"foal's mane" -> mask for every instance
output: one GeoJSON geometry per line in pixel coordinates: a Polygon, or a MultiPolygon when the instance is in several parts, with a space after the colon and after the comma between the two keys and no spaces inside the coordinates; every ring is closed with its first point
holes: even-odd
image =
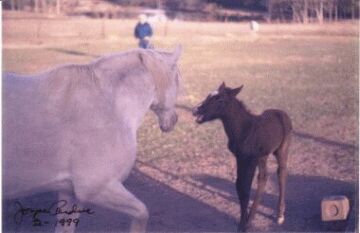
{"type": "Polygon", "coordinates": [[[241,110],[242,113],[248,115],[253,115],[251,111],[248,108],[244,102],[239,100],[235,97],[233,101],[234,101],[235,104],[236,102],[236,106],[237,106],[239,110],[241,110]]]}

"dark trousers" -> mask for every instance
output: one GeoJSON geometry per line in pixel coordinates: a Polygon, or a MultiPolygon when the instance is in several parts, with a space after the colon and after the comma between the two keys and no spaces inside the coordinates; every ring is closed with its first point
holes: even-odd
{"type": "Polygon", "coordinates": [[[149,43],[150,45],[149,40],[141,39],[139,41],[139,47],[142,48],[146,49],[149,48],[149,43]]]}

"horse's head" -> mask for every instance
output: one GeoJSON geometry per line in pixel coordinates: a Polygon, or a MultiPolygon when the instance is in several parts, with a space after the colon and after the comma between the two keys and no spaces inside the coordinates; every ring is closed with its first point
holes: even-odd
{"type": "Polygon", "coordinates": [[[178,93],[179,85],[179,70],[177,66],[177,62],[181,54],[181,48],[182,47],[178,46],[173,53],[160,52],[165,67],[162,71],[162,75],[158,76],[167,76],[160,78],[155,76],[155,85],[157,90],[157,94],[154,99],[151,105],[151,110],[153,110],[157,116],[159,121],[160,129],[164,132],[168,132],[172,130],[177,122],[178,117],[175,111],[175,105],[178,93]]]}
{"type": "Polygon", "coordinates": [[[217,119],[222,117],[225,111],[228,104],[232,99],[236,99],[236,95],[240,92],[243,86],[238,87],[233,89],[226,86],[223,82],[218,89],[209,94],[205,100],[201,102],[198,106],[193,109],[193,115],[196,116],[196,122],[200,124],[209,121],[217,119]]]}

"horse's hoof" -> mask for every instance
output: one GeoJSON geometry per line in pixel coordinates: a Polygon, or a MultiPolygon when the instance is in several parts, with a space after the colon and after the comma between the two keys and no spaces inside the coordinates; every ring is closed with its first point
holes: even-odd
{"type": "Polygon", "coordinates": [[[284,216],[281,216],[277,218],[277,223],[278,225],[282,225],[283,224],[285,220],[284,216]]]}

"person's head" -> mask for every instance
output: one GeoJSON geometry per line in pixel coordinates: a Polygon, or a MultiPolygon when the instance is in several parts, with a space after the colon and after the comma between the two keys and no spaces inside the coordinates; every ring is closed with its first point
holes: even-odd
{"type": "Polygon", "coordinates": [[[143,23],[147,22],[147,16],[144,14],[140,14],[139,17],[139,22],[143,24],[143,23]]]}

